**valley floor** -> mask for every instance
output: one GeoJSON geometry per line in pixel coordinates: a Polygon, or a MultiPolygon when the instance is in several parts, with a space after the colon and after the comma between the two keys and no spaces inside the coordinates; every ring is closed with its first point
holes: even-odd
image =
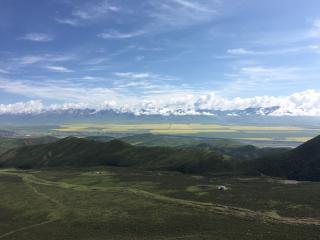
{"type": "Polygon", "coordinates": [[[89,169],[56,169],[36,171],[0,170],[0,239],[119,239],[219,239],[282,239],[307,239],[313,240],[320,239],[320,183],[285,181],[268,178],[225,177],[211,176],[198,176],[169,172],[140,171],[122,168],[93,168],[89,169]],[[217,190],[220,185],[226,186],[226,191],[217,190]]]}

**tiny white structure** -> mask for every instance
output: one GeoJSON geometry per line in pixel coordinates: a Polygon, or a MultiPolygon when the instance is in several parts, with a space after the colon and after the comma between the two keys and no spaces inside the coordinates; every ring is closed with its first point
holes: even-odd
{"type": "Polygon", "coordinates": [[[102,173],[104,172],[99,172],[99,171],[95,173],[98,175],[104,174],[102,173]]]}
{"type": "Polygon", "coordinates": [[[220,185],[222,186],[217,186],[217,189],[220,191],[226,191],[229,189],[225,186],[224,186],[220,185]]]}

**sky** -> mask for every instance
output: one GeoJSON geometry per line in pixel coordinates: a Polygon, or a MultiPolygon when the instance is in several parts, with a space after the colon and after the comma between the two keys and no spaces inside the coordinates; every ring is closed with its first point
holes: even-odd
{"type": "Polygon", "coordinates": [[[277,115],[320,115],[320,2],[316,0],[271,0],[265,1],[251,0],[106,0],[0,0],[0,113],[38,112],[45,109],[91,108],[100,109],[109,108],[124,111],[140,112],[146,109],[149,114],[157,113],[166,114],[175,112],[182,109],[185,113],[196,114],[199,109],[217,110],[244,109],[250,107],[265,107],[280,106],[277,115]]]}

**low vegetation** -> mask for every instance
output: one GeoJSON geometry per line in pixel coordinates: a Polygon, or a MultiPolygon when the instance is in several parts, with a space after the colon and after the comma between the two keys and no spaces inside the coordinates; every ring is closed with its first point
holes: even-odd
{"type": "Polygon", "coordinates": [[[28,171],[4,170],[0,171],[0,191],[5,194],[0,194],[0,239],[34,240],[39,239],[90,239],[145,240],[149,239],[164,240],[178,239],[195,240],[202,239],[207,240],[211,239],[226,240],[232,239],[247,240],[262,240],[266,239],[285,240],[317,239],[319,235],[319,208],[318,195],[320,187],[318,183],[302,183],[296,186],[287,185],[267,178],[248,178],[244,179],[190,175],[171,172],[153,171],[144,171],[122,168],[105,168],[55,169],[36,171],[28,171]],[[215,187],[222,183],[228,186],[228,191],[222,193],[215,187]]]}
{"type": "Polygon", "coordinates": [[[250,240],[262,239],[287,240],[317,239],[320,231],[320,208],[319,201],[320,186],[318,182],[307,182],[291,181],[285,179],[310,180],[319,181],[320,136],[293,150],[289,149],[258,148],[253,146],[242,145],[234,141],[218,139],[184,138],[167,137],[146,134],[123,137],[122,140],[105,137],[50,139],[48,144],[43,139],[34,145],[37,141],[20,143],[18,138],[9,142],[8,146],[21,146],[7,151],[0,156],[1,169],[0,173],[0,206],[0,239],[113,239],[154,239],[159,240],[182,239],[214,239],[225,240],[229,239],[250,240]],[[280,177],[276,178],[261,176],[261,174],[280,177]],[[11,167],[17,168],[21,170],[7,169],[11,167]]]}
{"type": "Polygon", "coordinates": [[[0,154],[4,153],[9,150],[11,149],[20,147],[25,146],[36,145],[49,143],[57,141],[58,139],[54,137],[46,136],[44,137],[0,137],[0,154]]]}
{"type": "Polygon", "coordinates": [[[320,135],[293,150],[282,154],[270,157],[266,157],[257,162],[257,169],[261,172],[268,175],[273,176],[277,176],[289,179],[315,181],[320,181],[320,135]]]}
{"type": "Polygon", "coordinates": [[[189,173],[217,172],[232,171],[232,161],[226,161],[223,156],[212,152],[190,149],[182,149],[163,147],[136,147],[118,140],[114,140],[105,143],[84,139],[70,137],[53,143],[43,145],[29,146],[11,150],[1,156],[0,160],[1,166],[8,167],[27,168],[69,166],[83,167],[104,165],[115,166],[132,166],[137,168],[152,169],[162,169],[179,171],[189,173]]]}

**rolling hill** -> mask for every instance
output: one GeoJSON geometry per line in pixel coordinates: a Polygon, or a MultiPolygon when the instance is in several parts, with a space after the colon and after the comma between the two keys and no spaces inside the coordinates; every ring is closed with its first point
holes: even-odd
{"type": "Polygon", "coordinates": [[[120,138],[120,140],[131,144],[137,146],[145,146],[152,147],[156,146],[169,147],[183,147],[194,146],[205,143],[211,146],[220,147],[241,146],[241,143],[230,139],[226,139],[216,138],[217,139],[191,136],[167,135],[160,135],[148,133],[146,134],[137,134],[125,137],[120,138]]]}
{"type": "Polygon", "coordinates": [[[290,179],[298,180],[315,181],[320,181],[320,135],[293,150],[279,155],[275,155],[267,157],[260,159],[257,163],[257,168],[261,173],[272,176],[282,177],[290,179]]]}
{"type": "Polygon", "coordinates": [[[58,139],[54,137],[50,136],[46,136],[42,137],[30,137],[26,138],[6,137],[0,137],[0,154],[4,153],[9,150],[15,148],[19,147],[32,145],[45,144],[57,141],[58,139]]]}
{"type": "Polygon", "coordinates": [[[320,181],[320,136],[313,139],[293,150],[281,149],[261,149],[251,146],[225,147],[218,148],[204,143],[199,145],[186,147],[157,147],[135,146],[120,140],[113,140],[106,142],[101,142],[83,138],[70,137],[54,142],[40,145],[28,146],[12,149],[8,151],[0,156],[0,166],[4,167],[29,168],[56,167],[81,167],[104,166],[112,166],[131,167],[152,170],[168,170],[179,171],[185,173],[244,173],[248,174],[248,170],[252,174],[259,172],[266,175],[296,180],[320,181]]]}
{"type": "MultiPolygon", "coordinates": [[[[123,141],[135,146],[158,147],[169,147],[182,148],[197,149],[209,151],[218,153],[225,156],[227,158],[231,158],[239,160],[252,160],[270,155],[283,153],[289,151],[291,148],[262,148],[256,147],[252,145],[246,145],[239,142],[231,139],[213,138],[209,138],[189,136],[161,135],[146,133],[148,134],[137,134],[125,137],[119,138],[119,140],[123,141]]],[[[86,137],[89,139],[97,141],[106,142],[111,140],[111,137],[106,137],[99,136],[95,137],[86,137]]]]}
{"type": "Polygon", "coordinates": [[[0,166],[5,167],[30,168],[53,167],[64,167],[68,166],[77,167],[85,167],[106,165],[111,166],[128,166],[146,169],[154,169],[171,170],[189,173],[220,172],[230,171],[234,170],[233,165],[233,161],[227,161],[222,155],[212,152],[196,149],[181,149],[165,147],[147,147],[133,146],[127,143],[117,140],[113,140],[105,143],[79,138],[69,137],[52,143],[41,145],[23,147],[11,150],[0,156],[0,166]]]}

